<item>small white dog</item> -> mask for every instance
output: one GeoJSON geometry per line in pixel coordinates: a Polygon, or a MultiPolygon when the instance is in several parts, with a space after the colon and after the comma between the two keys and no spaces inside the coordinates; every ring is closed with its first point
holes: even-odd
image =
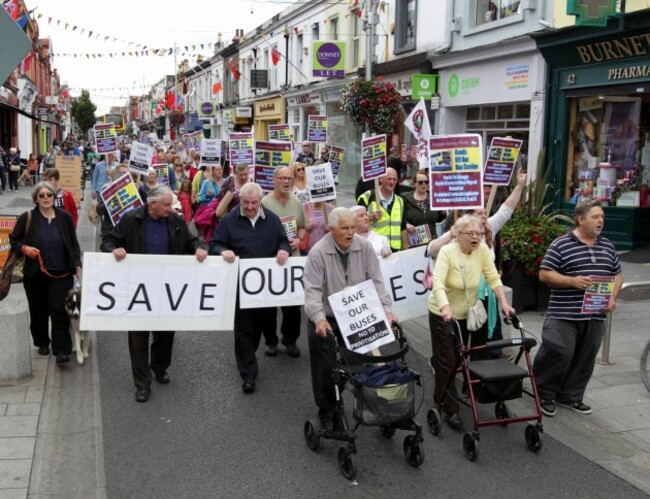
{"type": "Polygon", "coordinates": [[[80,331],[79,325],[80,321],[81,293],[80,287],[76,286],[69,291],[65,301],[65,307],[71,322],[70,330],[73,342],[73,350],[76,354],[77,361],[81,366],[84,362],[84,359],[88,358],[89,354],[89,350],[90,336],[88,331],[80,331]]]}

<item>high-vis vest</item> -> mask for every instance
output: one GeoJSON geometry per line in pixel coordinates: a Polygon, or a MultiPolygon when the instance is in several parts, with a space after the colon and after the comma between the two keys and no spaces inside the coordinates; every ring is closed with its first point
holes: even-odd
{"type": "Polygon", "coordinates": [[[400,196],[394,195],[394,200],[391,213],[388,213],[384,207],[375,200],[370,201],[371,191],[367,191],[358,198],[363,200],[368,207],[367,209],[368,213],[376,211],[378,206],[382,216],[379,220],[371,222],[371,229],[376,233],[387,237],[391,248],[394,252],[402,249],[401,224],[404,211],[404,201],[400,196]]]}

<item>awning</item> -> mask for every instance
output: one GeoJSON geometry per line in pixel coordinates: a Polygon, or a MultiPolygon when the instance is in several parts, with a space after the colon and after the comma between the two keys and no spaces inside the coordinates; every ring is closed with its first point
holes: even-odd
{"type": "Polygon", "coordinates": [[[4,103],[0,102],[0,108],[4,108],[18,113],[34,120],[45,123],[56,125],[61,125],[61,123],[51,121],[40,118],[17,107],[4,103]]]}

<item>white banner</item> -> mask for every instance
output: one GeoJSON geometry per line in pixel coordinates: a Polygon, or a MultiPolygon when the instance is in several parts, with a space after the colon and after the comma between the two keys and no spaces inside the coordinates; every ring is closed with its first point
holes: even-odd
{"type": "MultiPolygon", "coordinates": [[[[275,258],[255,259],[244,259],[239,261],[240,273],[240,308],[258,308],[279,306],[304,305],[304,288],[302,278],[307,257],[290,257],[284,267],[277,264],[275,258]]],[[[423,248],[419,247],[395,253],[385,259],[380,259],[380,266],[386,289],[393,301],[392,310],[401,322],[428,314],[427,301],[429,293],[422,284],[426,262],[423,248]]]]}
{"type": "Polygon", "coordinates": [[[307,166],[305,169],[308,193],[311,202],[334,200],[337,198],[335,184],[330,163],[323,163],[323,164],[307,166]]]}
{"type": "Polygon", "coordinates": [[[304,293],[303,276],[306,257],[290,257],[285,265],[279,265],[275,258],[249,259],[239,259],[240,277],[239,283],[240,301],[239,307],[243,309],[298,305],[304,305],[304,293]]]}
{"type": "Polygon", "coordinates": [[[395,340],[376,289],[372,280],[368,280],[359,284],[345,289],[328,297],[331,306],[347,348],[356,353],[365,354],[395,340]]]}
{"type": "Polygon", "coordinates": [[[233,291],[237,283],[238,264],[228,264],[221,257],[211,256],[200,264],[193,255],[152,255],[128,254],[125,260],[117,262],[111,253],[95,253],[85,252],[84,257],[84,270],[82,280],[82,305],[80,326],[82,330],[111,331],[176,331],[231,331],[234,325],[235,295],[233,291]]]}

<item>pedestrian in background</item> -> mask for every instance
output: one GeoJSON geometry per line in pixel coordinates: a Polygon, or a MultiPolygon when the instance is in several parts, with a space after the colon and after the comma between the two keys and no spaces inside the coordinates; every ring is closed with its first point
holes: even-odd
{"type": "Polygon", "coordinates": [[[70,320],[63,304],[69,290],[73,288],[75,274],[79,279],[81,267],[81,253],[74,226],[72,216],[65,211],[54,206],[56,190],[50,183],[40,182],[32,190],[31,196],[35,205],[33,209],[20,215],[10,238],[11,245],[14,252],[23,254],[27,257],[24,264],[23,283],[29,307],[30,327],[33,343],[38,349],[39,355],[48,355],[50,351],[50,343],[58,364],[69,362],[72,349],[70,330],[70,320]],[[52,324],[51,331],[51,341],[48,332],[50,319],[52,324]]]}
{"type": "Polygon", "coordinates": [[[20,156],[16,148],[12,146],[9,150],[8,161],[7,160],[8,170],[8,177],[9,191],[13,192],[18,190],[18,181],[20,174],[21,169],[20,156]]]}

